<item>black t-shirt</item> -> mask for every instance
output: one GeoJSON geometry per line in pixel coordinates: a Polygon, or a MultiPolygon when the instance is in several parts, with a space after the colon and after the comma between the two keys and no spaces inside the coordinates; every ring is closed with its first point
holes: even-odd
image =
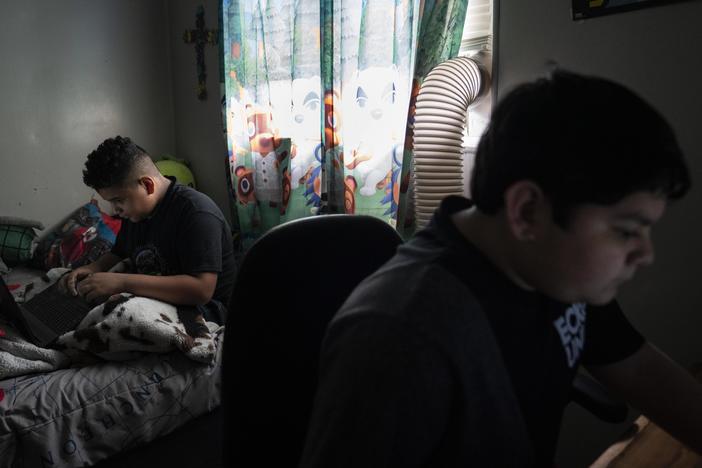
{"type": "MultiPolygon", "coordinates": [[[[135,223],[125,219],[111,252],[122,258],[130,258],[134,273],[162,276],[205,272],[219,273],[213,299],[220,303],[215,307],[221,310],[221,305],[227,306],[233,287],[236,270],[231,230],[221,211],[213,201],[204,194],[186,186],[177,183],[171,178],[171,182],[164,197],[159,203],[150,217],[135,223]]],[[[213,304],[207,304],[206,310],[213,304]]]]}
{"type": "Polygon", "coordinates": [[[641,347],[645,339],[626,320],[616,300],[605,306],[561,303],[536,292],[524,290],[516,285],[500,271],[476,248],[462,237],[451,220],[452,213],[471,207],[469,200],[459,197],[449,197],[444,201],[429,227],[417,235],[416,244],[429,249],[443,249],[437,261],[466,284],[482,307],[499,345],[535,449],[537,465],[548,465],[553,458],[564,408],[570,400],[570,390],[579,365],[598,365],[616,362],[629,356],[641,347]]]}
{"type": "Polygon", "coordinates": [[[568,403],[573,378],[580,363],[603,364],[618,361],[634,353],[644,341],[623,316],[616,303],[603,307],[559,303],[535,292],[523,291],[504,276],[480,251],[464,239],[450,220],[454,213],[471,205],[469,201],[458,196],[445,199],[429,226],[407,242],[387,264],[360,284],[332,320],[323,344],[319,384],[302,463],[303,467],[410,466],[487,466],[499,458],[503,466],[551,466],[564,407],[568,403]]]}

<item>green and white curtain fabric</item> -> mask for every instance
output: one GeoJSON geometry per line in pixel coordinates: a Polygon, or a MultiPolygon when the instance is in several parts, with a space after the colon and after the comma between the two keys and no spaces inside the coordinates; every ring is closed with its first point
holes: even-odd
{"type": "MultiPolygon", "coordinates": [[[[371,214],[396,225],[406,194],[411,147],[414,100],[423,76],[436,64],[457,54],[468,1],[464,0],[223,0],[221,15],[223,66],[223,110],[229,154],[228,164],[236,214],[244,248],[269,228],[288,220],[323,213],[371,214]]],[[[411,217],[402,217],[402,223],[411,224],[411,217]]]]}

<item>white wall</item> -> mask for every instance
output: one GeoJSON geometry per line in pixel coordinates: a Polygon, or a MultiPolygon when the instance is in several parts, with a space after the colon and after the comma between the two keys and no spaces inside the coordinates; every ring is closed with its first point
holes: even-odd
{"type": "MultiPolygon", "coordinates": [[[[702,203],[702,142],[699,131],[702,120],[702,61],[699,56],[702,43],[702,2],[685,2],[576,22],[570,19],[570,0],[527,2],[520,0],[501,0],[499,8],[497,51],[500,94],[518,82],[532,79],[542,72],[546,60],[554,60],[564,68],[611,78],[626,84],[652,103],[667,117],[675,129],[691,168],[694,188],[685,199],[672,206],[654,231],[657,250],[656,264],[639,274],[622,292],[621,303],[633,323],[652,341],[682,364],[687,365],[694,361],[702,361],[702,286],[702,250],[698,243],[702,235],[702,218],[699,214],[702,203]]],[[[559,455],[560,466],[584,466],[623,430],[623,426],[614,426],[596,421],[575,407],[567,413],[559,455]]]]}
{"type": "Polygon", "coordinates": [[[205,28],[210,29],[218,29],[218,0],[169,0],[168,5],[170,28],[170,54],[173,71],[172,79],[173,91],[176,156],[189,160],[200,191],[205,192],[218,204],[226,217],[230,215],[226,176],[227,172],[227,150],[221,118],[219,72],[219,46],[206,45],[204,53],[207,76],[207,84],[208,98],[203,101],[197,99],[195,88],[197,84],[196,55],[194,45],[184,43],[182,36],[185,29],[195,29],[195,18],[197,6],[203,4],[205,12],[205,28]]]}
{"type": "Polygon", "coordinates": [[[88,199],[92,192],[83,185],[81,172],[87,154],[106,138],[118,134],[129,136],[152,153],[174,152],[174,132],[170,66],[166,52],[168,36],[164,0],[2,0],[0,7],[0,143],[0,214],[34,218],[50,226],[88,199]]]}

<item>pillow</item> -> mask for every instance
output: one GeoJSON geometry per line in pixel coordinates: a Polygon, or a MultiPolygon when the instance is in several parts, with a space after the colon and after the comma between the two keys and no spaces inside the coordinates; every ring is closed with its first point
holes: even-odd
{"type": "Polygon", "coordinates": [[[31,259],[33,249],[37,235],[34,228],[43,229],[43,225],[39,222],[15,217],[0,217],[0,258],[10,267],[23,263],[31,259]]]}
{"type": "Polygon", "coordinates": [[[33,257],[33,263],[35,267],[47,270],[58,267],[75,268],[91,263],[110,250],[114,244],[121,225],[121,220],[113,217],[100,210],[97,200],[93,200],[78,208],[50,232],[40,238],[33,257]]]}

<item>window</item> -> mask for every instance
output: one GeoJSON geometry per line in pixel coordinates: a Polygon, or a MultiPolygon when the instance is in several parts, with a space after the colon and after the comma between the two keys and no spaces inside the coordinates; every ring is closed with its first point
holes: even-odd
{"type": "MultiPolygon", "coordinates": [[[[493,0],[469,0],[459,55],[470,57],[480,64],[491,74],[492,68],[493,22],[493,0]]],[[[489,88],[485,95],[470,107],[468,112],[466,129],[464,137],[464,146],[468,152],[472,153],[489,120],[492,106],[492,93],[489,88]]],[[[490,83],[485,84],[491,88],[490,83]]]]}

